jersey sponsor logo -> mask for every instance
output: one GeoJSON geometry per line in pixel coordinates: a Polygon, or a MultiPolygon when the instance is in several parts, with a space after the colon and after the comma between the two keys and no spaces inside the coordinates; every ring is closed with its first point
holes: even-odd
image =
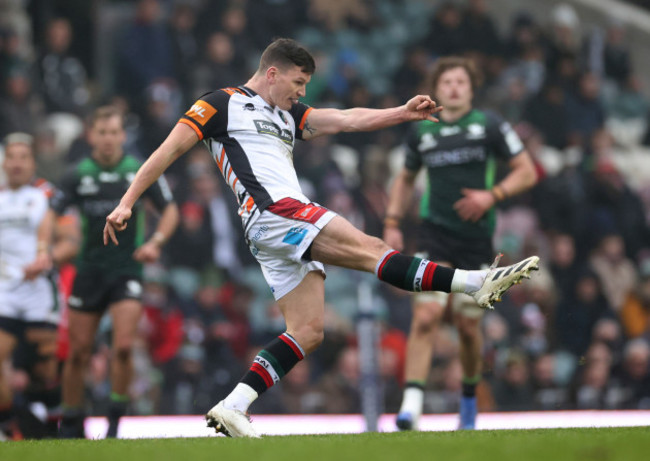
{"type": "Polygon", "coordinates": [[[140,297],[142,294],[143,289],[141,284],[139,281],[135,280],[128,280],[126,283],[126,295],[132,297],[140,297]]]}
{"type": "Polygon", "coordinates": [[[289,229],[283,240],[283,243],[287,243],[291,245],[299,245],[304,239],[308,231],[307,229],[296,227],[289,229]]]}
{"type": "Polygon", "coordinates": [[[253,242],[259,241],[259,240],[269,229],[270,228],[266,225],[262,225],[255,233],[251,239],[251,241],[255,241],[253,242]]]}
{"type": "Polygon", "coordinates": [[[466,134],[467,139],[483,139],[485,136],[485,126],[475,123],[467,126],[467,136],[466,134]]]}
{"type": "Polygon", "coordinates": [[[242,106],[243,110],[254,111],[256,110],[255,105],[252,103],[247,103],[242,106]]]}
{"type": "Polygon", "coordinates": [[[205,101],[199,100],[184,114],[202,126],[203,126],[218,112],[215,108],[205,101]]]}
{"type": "Polygon", "coordinates": [[[82,208],[83,213],[93,217],[104,216],[108,215],[119,203],[119,199],[104,199],[92,200],[88,199],[83,201],[82,208]]]}
{"type": "Polygon", "coordinates": [[[432,133],[426,133],[422,135],[422,136],[418,145],[418,149],[421,153],[435,148],[438,144],[432,133]]]}
{"type": "Polygon", "coordinates": [[[446,151],[440,151],[428,153],[423,156],[423,159],[426,166],[431,167],[441,167],[451,165],[456,165],[474,162],[485,161],[486,155],[485,149],[481,146],[475,146],[464,148],[454,149],[446,151]]]}
{"type": "Polygon", "coordinates": [[[119,181],[120,179],[120,174],[115,172],[104,172],[104,171],[99,174],[98,178],[100,182],[109,183],[115,183],[119,181]]]}
{"type": "Polygon", "coordinates": [[[91,195],[99,193],[99,187],[92,176],[82,176],[79,184],[77,187],[77,193],[80,195],[91,195]]]}
{"type": "Polygon", "coordinates": [[[264,120],[253,120],[255,125],[258,133],[271,135],[278,138],[285,143],[291,145],[293,144],[293,135],[291,131],[287,129],[282,129],[277,125],[275,123],[264,120]]]}
{"type": "Polygon", "coordinates": [[[29,215],[26,213],[23,214],[19,214],[6,216],[0,216],[0,228],[21,227],[21,228],[25,227],[26,228],[30,227],[29,215]]]}
{"type": "Polygon", "coordinates": [[[308,221],[321,209],[311,205],[307,205],[293,214],[293,218],[308,221]]]}
{"type": "Polygon", "coordinates": [[[68,304],[69,306],[74,308],[78,308],[82,307],[83,301],[82,303],[82,299],[77,296],[72,295],[68,297],[68,304]]]}
{"type": "Polygon", "coordinates": [[[440,135],[443,136],[449,136],[457,134],[461,132],[461,128],[458,126],[453,126],[449,127],[442,127],[440,130],[440,135]]]}

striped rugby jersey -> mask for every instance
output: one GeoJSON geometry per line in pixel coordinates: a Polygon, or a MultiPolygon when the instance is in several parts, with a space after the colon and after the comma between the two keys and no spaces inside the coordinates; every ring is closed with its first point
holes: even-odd
{"type": "Polygon", "coordinates": [[[44,190],[31,184],[27,184],[13,190],[7,187],[0,189],[0,290],[8,289],[24,279],[24,267],[31,263],[37,256],[38,229],[48,209],[48,199],[44,190]]]}
{"type": "Polygon", "coordinates": [[[239,213],[246,229],[265,208],[281,199],[289,197],[309,202],[301,190],[293,163],[293,150],[295,139],[301,139],[305,121],[312,108],[302,103],[294,104],[288,112],[271,106],[265,100],[245,86],[221,89],[201,96],[179,121],[190,126],[209,149],[227,183],[236,196],[239,204],[239,213]]]}

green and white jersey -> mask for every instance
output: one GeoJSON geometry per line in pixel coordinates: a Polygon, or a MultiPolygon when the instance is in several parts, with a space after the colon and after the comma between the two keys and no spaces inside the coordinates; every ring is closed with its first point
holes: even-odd
{"type": "Polygon", "coordinates": [[[491,189],[495,183],[498,158],[507,161],[523,151],[523,144],[508,122],[492,113],[473,109],[452,124],[441,120],[437,123],[426,120],[415,124],[407,140],[407,152],[405,163],[407,169],[416,172],[423,166],[427,168],[427,186],[421,201],[420,214],[422,219],[444,228],[463,238],[483,238],[492,236],[495,225],[495,210],[491,209],[476,223],[462,220],[452,206],[462,197],[461,190],[465,188],[480,189],[491,189]]]}
{"type": "MultiPolygon", "coordinates": [[[[133,259],[133,251],[144,242],[145,232],[145,212],[142,200],[138,200],[133,209],[133,214],[126,229],[118,234],[119,246],[111,244],[103,246],[103,231],[107,216],[118,204],[134,178],[141,164],[137,159],[125,154],[118,164],[111,167],[103,167],[91,158],[85,158],[64,175],[60,189],[51,199],[51,206],[60,215],[70,206],[77,206],[81,219],[83,240],[76,264],[78,271],[97,270],[115,275],[126,275],[141,276],[142,266],[133,259]]],[[[152,201],[155,207],[161,211],[173,200],[171,192],[163,176],[142,195],[152,201]]]]}

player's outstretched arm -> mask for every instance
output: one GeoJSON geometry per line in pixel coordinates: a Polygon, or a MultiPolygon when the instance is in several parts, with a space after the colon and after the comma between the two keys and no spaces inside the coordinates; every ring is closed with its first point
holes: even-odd
{"type": "Polygon", "coordinates": [[[417,95],[403,105],[398,107],[382,109],[360,108],[354,108],[342,110],[336,109],[313,109],[308,115],[303,132],[303,139],[310,139],[318,136],[334,134],[341,132],[368,131],[373,131],[393,126],[405,122],[423,120],[439,121],[434,115],[444,109],[438,105],[428,95],[417,95]]]}
{"type": "Polygon", "coordinates": [[[108,245],[109,240],[118,245],[116,232],[123,231],[127,226],[127,221],[131,216],[133,206],[140,196],[160,177],[170,164],[196,144],[199,139],[196,133],[189,126],[180,123],[175,126],[166,139],[160,146],[139,169],[133,181],[122,198],[119,205],[107,216],[103,234],[104,245],[108,245]]]}

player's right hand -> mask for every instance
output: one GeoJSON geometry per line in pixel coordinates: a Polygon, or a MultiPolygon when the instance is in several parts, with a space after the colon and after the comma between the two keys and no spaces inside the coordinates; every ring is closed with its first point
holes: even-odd
{"type": "Polygon", "coordinates": [[[36,259],[28,265],[23,268],[25,280],[33,280],[42,273],[52,268],[52,259],[48,253],[42,252],[44,253],[38,253],[36,259]]]}
{"type": "Polygon", "coordinates": [[[399,228],[395,227],[385,227],[384,230],[383,239],[386,244],[392,248],[398,251],[402,251],[404,247],[403,238],[403,233],[399,228]]]}
{"type": "Polygon", "coordinates": [[[106,217],[106,224],[103,231],[103,239],[104,245],[108,245],[110,239],[115,245],[119,245],[116,235],[116,232],[120,232],[126,229],[127,225],[127,220],[131,217],[132,213],[130,208],[120,204],[106,217]]]}

